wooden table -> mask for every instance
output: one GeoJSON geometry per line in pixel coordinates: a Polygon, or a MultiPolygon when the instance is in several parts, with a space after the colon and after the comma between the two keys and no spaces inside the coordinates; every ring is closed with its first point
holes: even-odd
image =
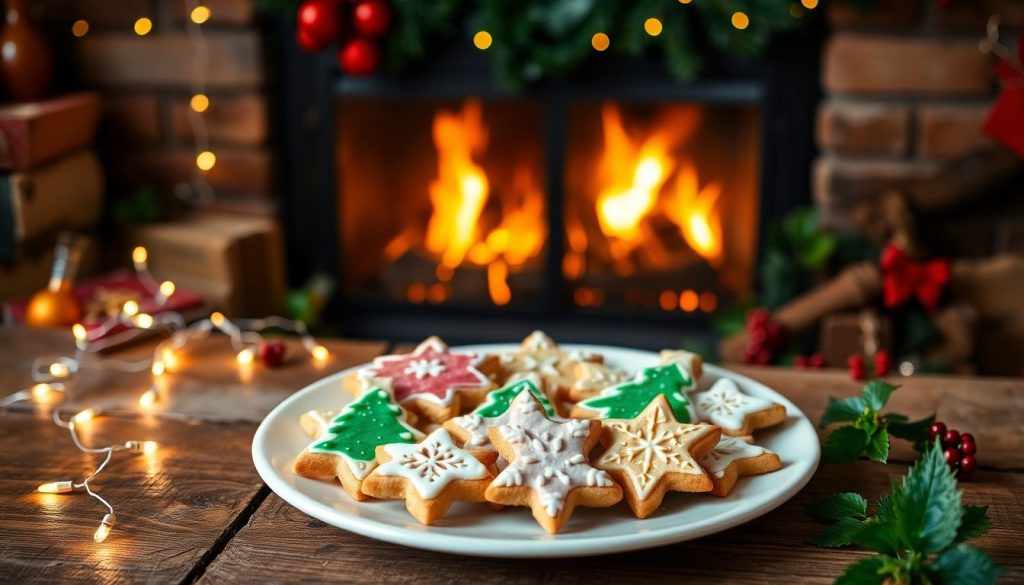
{"type": "MultiPolygon", "coordinates": [[[[805,511],[807,504],[837,491],[857,490],[872,500],[887,491],[891,480],[904,474],[915,454],[897,441],[889,465],[866,462],[820,469],[804,491],[780,508],[746,525],[700,540],[643,551],[594,558],[528,561],[473,558],[417,550],[371,540],[321,523],[286,504],[262,483],[251,463],[250,441],[259,419],[285,395],[322,376],[365,361],[393,347],[386,342],[328,341],[333,358],[319,369],[300,359],[278,370],[257,370],[242,379],[226,341],[214,338],[184,357],[180,374],[168,375],[168,399],[152,414],[140,414],[135,401],[148,384],[147,374],[126,375],[85,369],[70,413],[81,404],[100,404],[111,414],[91,421],[82,438],[96,444],[135,439],[155,439],[162,447],[155,456],[120,456],[94,484],[116,506],[119,522],[107,542],[96,544],[91,539],[103,510],[88,496],[38,494],[34,490],[39,483],[83,475],[98,461],[72,448],[66,432],[50,423],[47,415],[20,406],[0,413],[0,582],[199,582],[496,583],[575,582],[616,583],[706,581],[829,583],[846,565],[866,553],[856,550],[826,550],[806,543],[822,529],[805,511]]],[[[916,376],[898,381],[905,386],[892,397],[891,408],[915,417],[935,412],[941,420],[977,436],[981,466],[973,481],[962,485],[965,503],[991,506],[992,531],[975,542],[1006,568],[1005,582],[1024,582],[1024,380],[916,376]]],[[[739,371],[778,389],[816,421],[829,397],[855,394],[860,386],[841,371],[800,372],[786,369],[735,367],[739,371]]],[[[67,352],[73,343],[65,332],[0,330],[0,395],[29,384],[28,367],[34,356],[67,352]]],[[[153,347],[143,342],[117,354],[118,359],[144,357],[153,347]]]]}

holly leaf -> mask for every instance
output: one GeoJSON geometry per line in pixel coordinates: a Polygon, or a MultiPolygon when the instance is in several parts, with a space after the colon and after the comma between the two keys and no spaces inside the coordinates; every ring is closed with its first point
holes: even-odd
{"type": "Polygon", "coordinates": [[[831,256],[835,250],[836,246],[836,242],[834,238],[826,234],[821,233],[808,240],[800,250],[799,256],[802,267],[808,270],[812,270],[821,267],[831,256]]]}
{"type": "Polygon", "coordinates": [[[962,515],[961,498],[954,475],[945,462],[941,447],[937,441],[909,471],[899,489],[892,493],[892,509],[899,531],[900,539],[908,549],[922,553],[938,552],[951,545],[955,540],[962,515]]]}
{"type": "Polygon", "coordinates": [[[829,398],[829,402],[819,423],[819,427],[823,428],[834,422],[849,421],[856,421],[868,406],[866,402],[860,395],[842,399],[829,398]]]}
{"type": "Polygon", "coordinates": [[[808,512],[818,520],[825,521],[838,520],[851,517],[862,518],[866,517],[867,511],[867,500],[858,493],[848,492],[832,495],[811,505],[808,512]]]}
{"type": "Polygon", "coordinates": [[[871,460],[886,463],[889,452],[890,443],[889,438],[889,434],[884,427],[876,430],[872,435],[866,446],[865,453],[871,460]]]}
{"type": "Polygon", "coordinates": [[[876,552],[890,554],[899,553],[900,545],[897,525],[892,522],[883,520],[877,517],[873,517],[864,522],[853,538],[855,543],[863,547],[876,552]]]}
{"type": "Polygon", "coordinates": [[[1002,570],[983,551],[965,544],[961,544],[944,552],[936,558],[931,567],[931,572],[937,582],[947,585],[987,585],[995,583],[1002,570]]]}
{"type": "Polygon", "coordinates": [[[928,431],[935,419],[935,414],[920,420],[911,422],[906,422],[906,417],[902,417],[903,421],[895,418],[898,415],[890,414],[885,417],[887,424],[887,429],[892,436],[909,441],[919,450],[923,450],[927,445],[927,441],[928,431]]]}
{"type": "Polygon", "coordinates": [[[824,464],[846,463],[855,461],[864,450],[868,443],[869,437],[865,431],[851,426],[844,426],[837,429],[830,434],[824,443],[822,459],[824,464]]]}
{"type": "Polygon", "coordinates": [[[892,505],[892,493],[894,493],[898,487],[894,485],[891,493],[885,495],[878,500],[878,511],[877,518],[884,521],[892,520],[894,517],[892,505]]]}
{"type": "Polygon", "coordinates": [[[876,585],[885,582],[885,570],[887,558],[880,556],[864,558],[848,566],[840,577],[835,581],[835,585],[876,585]]]}
{"type": "Polygon", "coordinates": [[[963,516],[955,538],[955,543],[961,543],[965,541],[979,537],[988,531],[990,525],[990,521],[987,515],[987,506],[976,506],[968,505],[963,507],[963,516]]]}
{"type": "Polygon", "coordinates": [[[866,385],[862,392],[862,395],[867,405],[876,411],[880,410],[885,406],[888,401],[890,396],[898,387],[881,380],[873,380],[866,385]]]}
{"type": "Polygon", "coordinates": [[[839,519],[836,523],[828,527],[810,542],[816,545],[822,547],[835,548],[849,545],[855,543],[855,538],[862,526],[863,522],[857,519],[848,517],[839,519]]]}

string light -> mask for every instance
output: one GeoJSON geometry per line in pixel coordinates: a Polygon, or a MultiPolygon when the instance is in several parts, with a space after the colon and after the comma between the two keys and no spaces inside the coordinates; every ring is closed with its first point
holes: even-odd
{"type": "Polygon", "coordinates": [[[112,513],[107,513],[103,518],[99,526],[94,534],[94,541],[97,543],[103,543],[108,536],[113,526],[116,522],[116,516],[112,513]]]}
{"type": "Polygon", "coordinates": [[[32,398],[37,401],[45,401],[51,396],[53,389],[49,383],[38,383],[33,386],[31,390],[32,398]]]}
{"type": "Polygon", "coordinates": [[[153,327],[155,323],[155,321],[151,314],[144,313],[140,313],[133,318],[134,323],[138,328],[145,329],[149,329],[153,327]]]}
{"type": "Polygon", "coordinates": [[[236,356],[236,361],[241,365],[248,365],[253,362],[255,357],[254,353],[251,349],[247,348],[238,352],[236,356]]]}
{"type": "Polygon", "coordinates": [[[209,108],[210,102],[206,94],[206,87],[209,68],[209,54],[202,25],[208,21],[212,15],[209,7],[201,4],[196,0],[185,0],[184,8],[188,17],[185,22],[187,32],[192,44],[192,74],[190,88],[192,96],[187,116],[193,142],[196,166],[191,175],[191,181],[175,191],[178,197],[193,205],[207,205],[215,200],[216,194],[205,174],[216,165],[216,156],[211,148],[208,128],[203,113],[209,108]]]}
{"type": "Polygon", "coordinates": [[[81,19],[75,21],[72,25],[71,30],[73,36],[81,38],[87,34],[89,30],[89,26],[88,21],[81,19]]]}
{"type": "Polygon", "coordinates": [[[96,413],[94,409],[90,408],[87,408],[74,415],[72,419],[75,424],[82,424],[86,423],[90,421],[94,418],[96,413]]]}
{"type": "Polygon", "coordinates": [[[801,3],[806,9],[811,10],[815,9],[818,5],[818,0],[801,0],[801,3]]]}
{"type": "Polygon", "coordinates": [[[199,5],[192,9],[190,16],[191,21],[196,24],[204,24],[211,16],[211,10],[207,6],[199,5]]]}
{"type": "Polygon", "coordinates": [[[164,297],[170,297],[175,293],[176,288],[175,284],[171,281],[163,281],[159,287],[159,293],[164,297]]]}
{"type": "Polygon", "coordinates": [[[69,493],[75,490],[74,482],[70,480],[64,480],[62,481],[50,482],[42,484],[37,487],[37,492],[44,493],[58,494],[63,493],[69,493]]]}
{"type": "Polygon", "coordinates": [[[72,327],[72,333],[76,341],[81,342],[86,341],[87,337],[87,331],[85,327],[80,323],[75,323],[72,327]]]}
{"type": "Polygon", "coordinates": [[[310,350],[312,356],[315,360],[319,362],[323,362],[327,360],[330,355],[326,347],[320,345],[316,345],[310,350]]]}
{"type": "Polygon", "coordinates": [[[661,21],[656,18],[652,17],[647,19],[644,23],[644,29],[647,34],[653,37],[655,37],[661,34],[663,30],[663,25],[661,21]]]}
{"type": "Polygon", "coordinates": [[[691,0],[679,0],[680,3],[685,5],[688,4],[689,4],[693,1],[691,0]]]}
{"type": "Polygon", "coordinates": [[[749,18],[743,11],[738,11],[733,13],[731,19],[731,23],[736,29],[741,30],[746,29],[749,25],[749,18]]]}
{"type": "Polygon", "coordinates": [[[593,49],[600,52],[604,51],[608,49],[610,45],[610,39],[608,35],[602,32],[600,32],[593,35],[591,42],[593,49]]]}
{"type": "Polygon", "coordinates": [[[143,17],[136,20],[134,24],[134,31],[137,35],[141,36],[145,36],[152,30],[153,26],[152,22],[149,18],[143,17]]]}
{"type": "Polygon", "coordinates": [[[473,42],[476,48],[483,50],[489,49],[493,41],[492,36],[489,32],[481,30],[476,33],[473,38],[473,42]]]}
{"type": "Polygon", "coordinates": [[[56,362],[49,366],[49,371],[51,375],[57,378],[63,378],[68,376],[70,372],[68,367],[60,362],[56,362]]]}
{"type": "MultiPolygon", "coordinates": [[[[156,401],[156,393],[151,389],[145,392],[139,397],[138,402],[141,407],[146,410],[150,409],[155,405],[156,401]]],[[[153,375],[159,375],[158,373],[153,375]]],[[[154,363],[154,368],[156,365],[154,363]]]]}
{"type": "Polygon", "coordinates": [[[203,113],[209,108],[210,102],[209,98],[204,94],[200,93],[192,96],[190,100],[190,106],[192,110],[197,113],[203,113]]]}
{"type": "Polygon", "coordinates": [[[206,150],[199,153],[196,158],[196,166],[203,171],[209,171],[216,165],[216,156],[213,152],[206,150]]]}
{"type": "Polygon", "coordinates": [[[132,259],[134,267],[137,272],[147,270],[148,252],[145,247],[138,246],[132,249],[132,259]]]}

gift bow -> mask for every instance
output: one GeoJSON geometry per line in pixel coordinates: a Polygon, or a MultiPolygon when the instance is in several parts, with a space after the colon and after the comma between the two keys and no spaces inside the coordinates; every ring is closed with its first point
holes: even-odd
{"type": "Polygon", "coordinates": [[[938,259],[921,262],[913,261],[902,249],[890,244],[883,251],[880,262],[880,266],[883,272],[883,283],[884,303],[886,307],[895,307],[903,304],[914,295],[927,310],[932,311],[938,308],[942,293],[950,278],[950,264],[948,259],[938,259]]]}

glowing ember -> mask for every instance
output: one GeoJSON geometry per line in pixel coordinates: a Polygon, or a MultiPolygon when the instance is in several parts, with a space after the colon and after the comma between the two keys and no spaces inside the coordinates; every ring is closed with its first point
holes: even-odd
{"type": "Polygon", "coordinates": [[[670,192],[664,208],[665,215],[678,226],[686,242],[713,266],[718,266],[722,259],[722,232],[721,219],[716,205],[721,192],[721,185],[717,182],[712,182],[699,189],[697,169],[691,164],[686,162],[680,170],[674,191],[670,192]]]}

